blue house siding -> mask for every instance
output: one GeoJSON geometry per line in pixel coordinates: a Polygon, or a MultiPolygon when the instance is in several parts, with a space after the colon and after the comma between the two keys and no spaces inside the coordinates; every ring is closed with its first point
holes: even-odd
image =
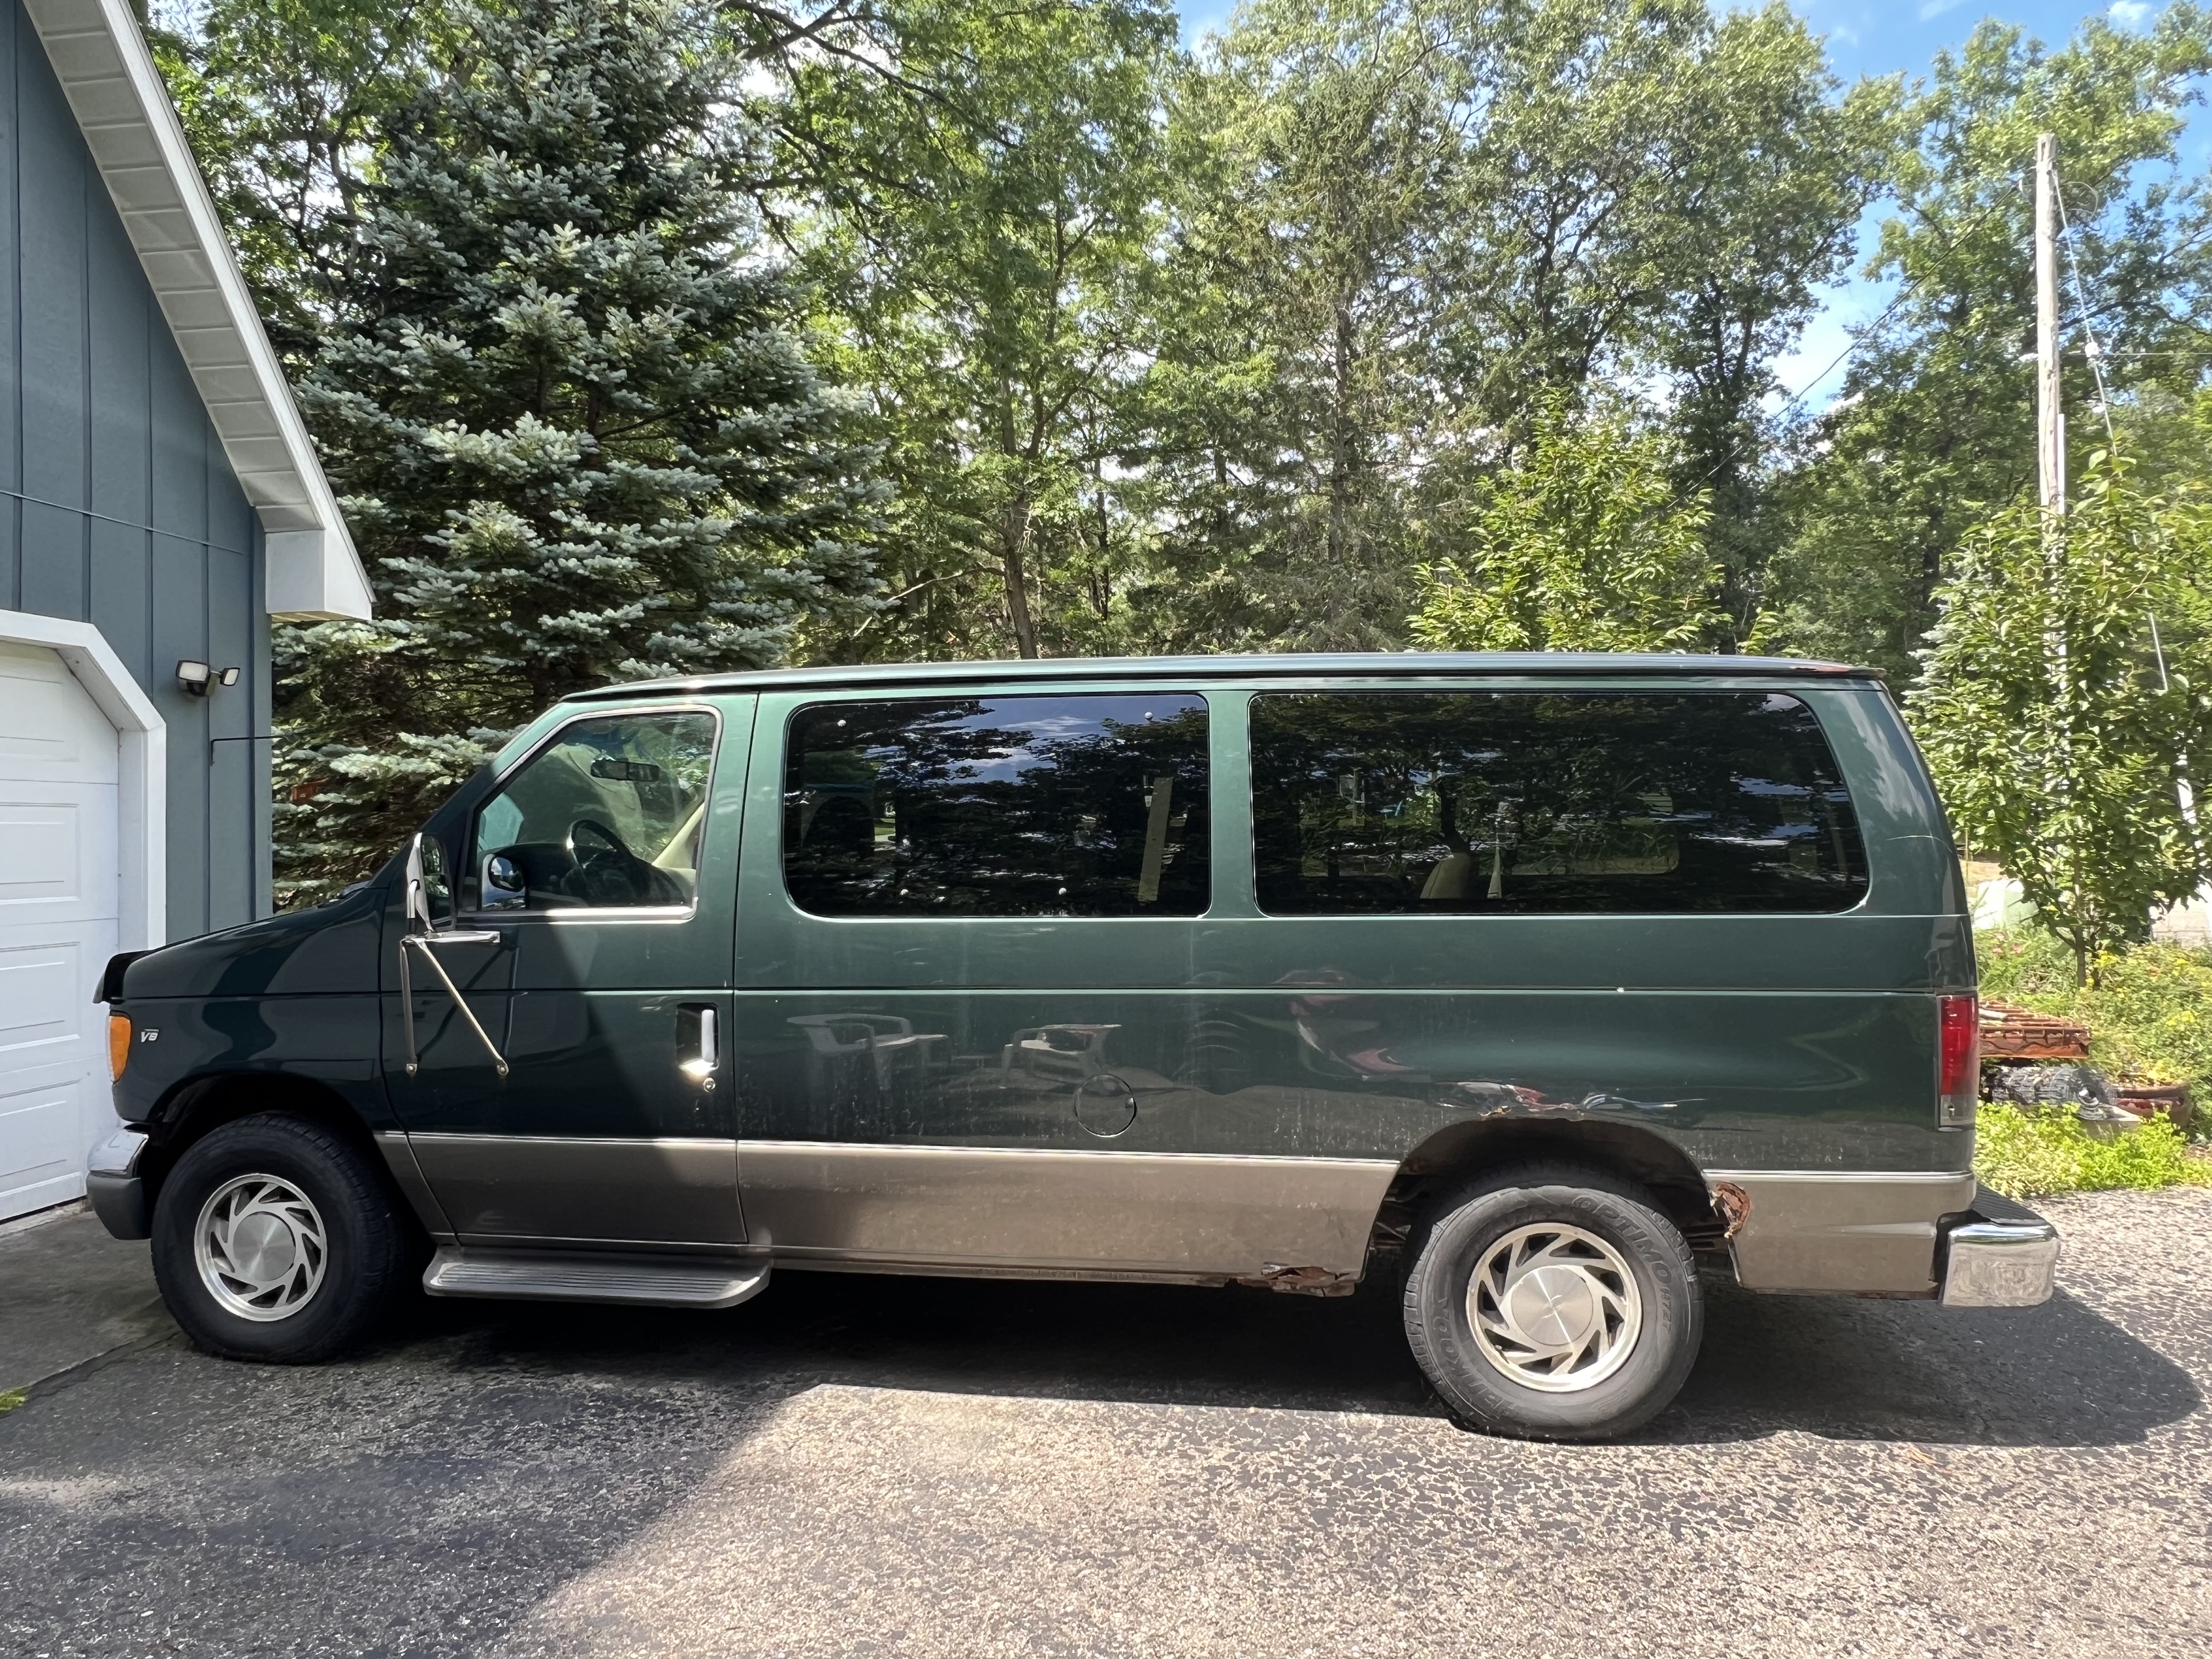
{"type": "Polygon", "coordinates": [[[270,651],[259,523],[240,489],[39,40],[15,0],[0,3],[0,607],[93,623],[152,698],[168,726],[167,933],[174,939],[248,920],[270,908],[268,742],[216,742],[270,730],[270,651]],[[197,699],[176,689],[174,663],[188,658],[242,669],[239,685],[197,699]]]}

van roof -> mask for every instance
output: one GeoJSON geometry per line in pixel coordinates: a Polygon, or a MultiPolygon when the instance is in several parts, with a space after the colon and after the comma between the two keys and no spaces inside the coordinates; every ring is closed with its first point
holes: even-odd
{"type": "Polygon", "coordinates": [[[1784,677],[1883,680],[1883,670],[1815,659],[1753,656],[1569,653],[1285,653],[1027,659],[985,659],[948,662],[882,663],[782,668],[629,683],[572,693],[564,702],[598,701],[681,691],[757,690],[975,683],[1236,678],[1498,675],[1531,678],[1623,676],[1741,679],[1784,677]]]}

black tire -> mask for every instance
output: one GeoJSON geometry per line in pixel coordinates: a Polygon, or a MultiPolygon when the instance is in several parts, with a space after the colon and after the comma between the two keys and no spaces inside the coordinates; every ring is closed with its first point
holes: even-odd
{"type": "Polygon", "coordinates": [[[1642,1426],[1672,1401],[1692,1369],[1702,1336],[1702,1299],[1691,1251],[1680,1232],[1641,1191],[1593,1170],[1546,1163],[1502,1169],[1446,1196],[1434,1206],[1413,1254],[1404,1291],[1403,1316],[1412,1352],[1445,1403],[1469,1425],[1490,1432],[1532,1439],[1583,1442],[1620,1437],[1642,1426]],[[1600,1379],[1572,1391],[1551,1392],[1517,1380],[1490,1357],[1470,1325],[1470,1282],[1486,1253],[1516,1231],[1547,1224],[1570,1225],[1608,1243],[1632,1274],[1640,1318],[1625,1358],[1600,1379]]]}
{"type": "MultiPolygon", "coordinates": [[[[348,1139],[312,1121],[268,1113],[226,1123],[189,1147],[161,1188],[152,1226],[152,1258],[157,1282],[168,1310],[198,1348],[218,1357],[280,1364],[310,1364],[325,1359],[361,1340],[373,1329],[395,1292],[406,1282],[410,1242],[382,1171],[348,1139]],[[264,1177],[305,1199],[319,1226],[321,1249],[306,1253],[320,1264],[319,1280],[310,1285],[311,1269],[276,1297],[300,1296],[296,1305],[276,1316],[247,1317],[227,1307],[203,1273],[195,1253],[195,1233],[210,1200],[245,1177],[264,1177]]],[[[276,1249],[295,1258],[302,1255],[297,1233],[282,1237],[276,1249]]]]}

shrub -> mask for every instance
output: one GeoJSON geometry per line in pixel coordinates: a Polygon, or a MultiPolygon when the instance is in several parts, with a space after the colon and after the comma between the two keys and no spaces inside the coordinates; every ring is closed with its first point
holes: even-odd
{"type": "Polygon", "coordinates": [[[1983,995],[2079,1020],[2092,1030],[2092,1058],[2100,1067],[2116,1077],[2159,1083],[2190,1085],[2200,1093],[2212,1094],[2212,955],[2154,940],[2102,957],[2096,987],[2076,986],[2072,953],[2063,943],[2036,927],[1979,934],[1976,942],[1983,995]]]}
{"type": "Polygon", "coordinates": [[[2118,1188],[2160,1188],[2204,1177],[2203,1162],[2189,1158],[2183,1136],[2170,1122],[2157,1117],[2132,1131],[2106,1138],[2091,1134],[2070,1108],[2053,1107],[2028,1111],[2002,1104],[1984,1104],[1978,1113],[1975,1172],[1984,1184],[2013,1198],[2118,1188]]]}

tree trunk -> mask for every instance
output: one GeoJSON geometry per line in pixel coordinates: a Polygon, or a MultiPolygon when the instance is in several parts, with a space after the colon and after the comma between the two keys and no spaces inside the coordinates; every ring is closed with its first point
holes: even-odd
{"type": "MultiPolygon", "coordinates": [[[[1348,300],[1340,300],[1334,312],[1333,367],[1333,402],[1330,443],[1329,501],[1326,551],[1333,570],[1342,571],[1348,550],[1351,477],[1350,405],[1353,348],[1353,323],[1348,300]]],[[[1332,586],[1330,620],[1334,624],[1340,612],[1342,587],[1332,586]]]]}
{"type": "Polygon", "coordinates": [[[1019,658],[1036,660],[1040,655],[1037,634],[1030,610],[1029,592],[1024,562],[1024,545],[1031,508],[1027,500],[1018,498],[1010,504],[1002,522],[1002,567],[1008,617],[1019,658]]]}

